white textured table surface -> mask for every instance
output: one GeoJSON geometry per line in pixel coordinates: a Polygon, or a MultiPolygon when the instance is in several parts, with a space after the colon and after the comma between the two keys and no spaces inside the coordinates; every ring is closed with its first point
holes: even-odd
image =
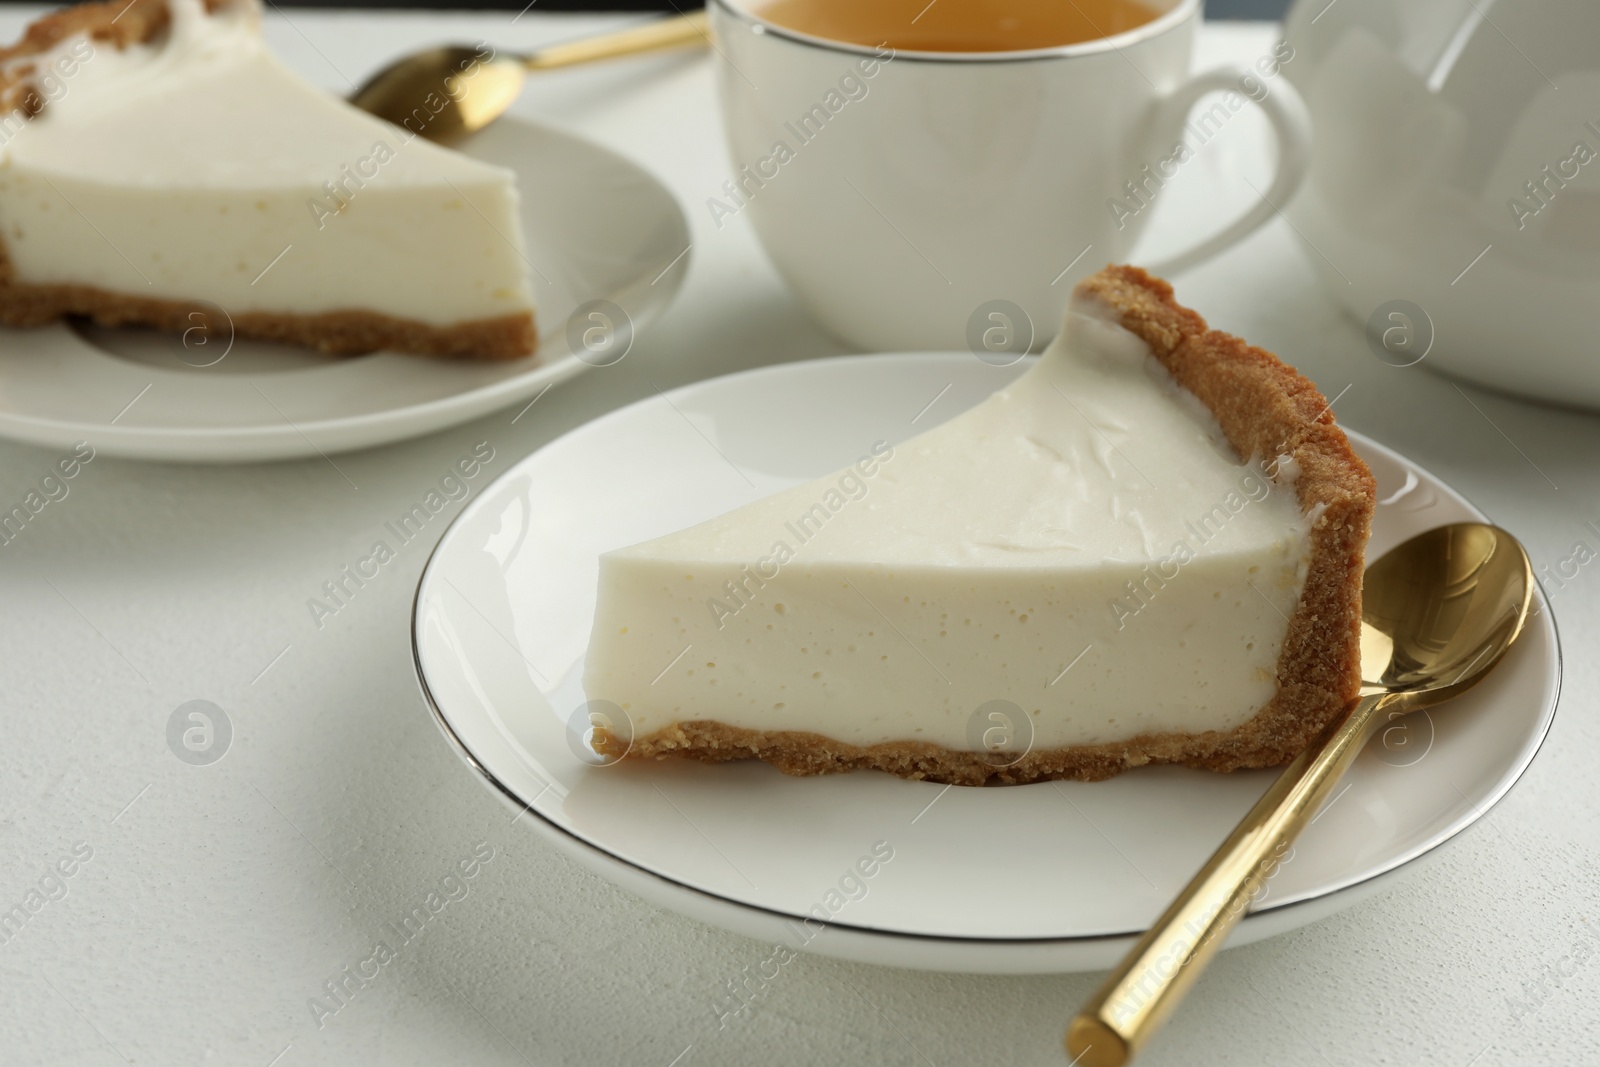
{"type": "MultiPolygon", "coordinates": [[[[430,545],[419,539],[319,630],[305,602],[479,441],[492,446],[491,476],[562,431],[653,390],[746,367],[837,352],[787,294],[741,219],[717,232],[702,206],[728,174],[704,57],[671,56],[537,78],[519,110],[612,146],[658,172],[683,201],[696,241],[680,300],[621,363],[557,388],[513,426],[510,411],[420,441],[339,458],[350,483],[323,460],[228,469],[143,465],[97,456],[0,557],[0,906],[32,902],[24,925],[0,942],[0,1064],[631,1064],[1059,1064],[1062,1026],[1095,977],[1005,979],[908,973],[802,957],[753,1010],[719,1031],[714,1013],[729,980],[764,958],[767,948],[652,909],[566,862],[508,816],[447,748],[417,695],[408,640],[409,601],[430,545]],[[196,698],[220,704],[234,724],[230,751],[212,766],[187,766],[169,751],[165,729],[175,707],[196,698]],[[388,926],[426,901],[476,848],[493,856],[410,942],[398,943],[388,926]],[[332,1015],[309,1003],[386,939],[397,957],[332,1015]],[[71,877],[46,878],[64,858],[71,877]]],[[[1600,567],[1585,567],[1554,599],[1568,657],[1563,705],[1543,754],[1505,802],[1394,892],[1311,928],[1222,955],[1146,1058],[1149,1064],[1600,1064],[1600,779],[1592,765],[1600,744],[1600,567]]],[[[1281,221],[1212,265],[1179,280],[1180,296],[1217,323],[1287,355],[1338,400],[1340,418],[1437,471],[1524,539],[1539,565],[1600,541],[1600,417],[1524,404],[1379,363],[1327,299],[1281,221]]],[[[341,90],[396,53],[449,38],[528,47],[623,21],[568,16],[315,14],[269,15],[271,41],[314,81],[341,90]]],[[[60,457],[0,442],[0,503],[18,502],[60,457]]],[[[1203,58],[1251,60],[1271,42],[1267,26],[1212,27],[1202,41],[1203,58]]],[[[0,13],[0,38],[12,39],[29,13],[0,13]]]]}

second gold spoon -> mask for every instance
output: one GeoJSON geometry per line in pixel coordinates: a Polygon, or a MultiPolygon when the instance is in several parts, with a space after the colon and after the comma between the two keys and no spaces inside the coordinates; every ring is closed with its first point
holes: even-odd
{"type": "Polygon", "coordinates": [[[655,21],[642,26],[545,48],[527,55],[500,55],[487,47],[443,46],[405,56],[377,73],[351,95],[350,103],[428,139],[448,143],[478,130],[500,117],[517,100],[527,73],[684,46],[709,44],[710,38],[704,11],[655,21]]]}

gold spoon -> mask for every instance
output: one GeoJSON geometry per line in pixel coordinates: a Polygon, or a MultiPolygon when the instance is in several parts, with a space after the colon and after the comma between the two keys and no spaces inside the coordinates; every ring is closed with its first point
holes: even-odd
{"type": "Polygon", "coordinates": [[[1522,545],[1506,531],[1482,523],[1459,523],[1430,530],[1391,550],[1365,572],[1361,645],[1363,683],[1358,701],[1310,747],[1291,763],[1073,1020],[1066,1036],[1067,1053],[1079,1067],[1117,1067],[1130,1061],[1177,1005],[1247,909],[1253,895],[1274,872],[1279,860],[1377,729],[1397,717],[1460,695],[1484,677],[1518,636],[1528,612],[1533,585],[1531,567],[1522,545]]]}
{"type": "Polygon", "coordinates": [[[447,143],[485,127],[503,114],[517,100],[527,73],[710,41],[704,11],[659,20],[647,25],[553,46],[528,55],[497,55],[492,49],[445,45],[403,57],[374,75],[349,97],[354,105],[431,140],[447,143]]]}

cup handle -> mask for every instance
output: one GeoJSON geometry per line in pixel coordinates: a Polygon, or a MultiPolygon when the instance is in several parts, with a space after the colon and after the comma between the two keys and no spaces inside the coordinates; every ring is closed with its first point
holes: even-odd
{"type": "MultiPolygon", "coordinates": [[[[1248,236],[1285,206],[1303,181],[1309,165],[1311,141],[1310,114],[1302,98],[1287,78],[1277,78],[1269,94],[1259,99],[1244,94],[1246,99],[1260,106],[1272,125],[1277,140],[1277,165],[1271,186],[1252,208],[1218,232],[1179,253],[1146,266],[1152,273],[1165,276],[1185,270],[1215,255],[1248,236]]],[[[1157,132],[1149,142],[1158,153],[1172,147],[1171,133],[1183,126],[1193,105],[1206,93],[1221,90],[1238,91],[1241,80],[1254,74],[1242,68],[1222,68],[1195,75],[1159,102],[1152,129],[1157,132]]]]}

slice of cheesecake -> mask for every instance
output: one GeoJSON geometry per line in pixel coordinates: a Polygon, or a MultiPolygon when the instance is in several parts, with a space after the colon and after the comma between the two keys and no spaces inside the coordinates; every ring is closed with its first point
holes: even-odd
{"type": "Polygon", "coordinates": [[[77,315],[106,324],[189,330],[201,322],[243,336],[296,343],[338,354],[387,349],[454,357],[513,358],[533,353],[536,337],[514,176],[374,118],[302,80],[265,49],[255,0],[112,0],[62,9],[32,24],[21,42],[0,54],[0,324],[26,328],[77,315]]]}
{"type": "Polygon", "coordinates": [[[902,776],[963,784],[1106,777],[1140,764],[1175,763],[1218,770],[1281,764],[1299,751],[1358,690],[1360,587],[1375,486],[1314,386],[1270,354],[1217,331],[1172,300],[1171,287],[1134,268],[1111,267],[1079,284],[1064,332],[1030,371],[978,406],[909,442],[873,445],[851,469],[781,492],[689,529],[604,555],[584,685],[589,698],[620,706],[625,722],[596,734],[601,751],[632,757],[762,758],[795,775],[871,767],[902,776]]]}

